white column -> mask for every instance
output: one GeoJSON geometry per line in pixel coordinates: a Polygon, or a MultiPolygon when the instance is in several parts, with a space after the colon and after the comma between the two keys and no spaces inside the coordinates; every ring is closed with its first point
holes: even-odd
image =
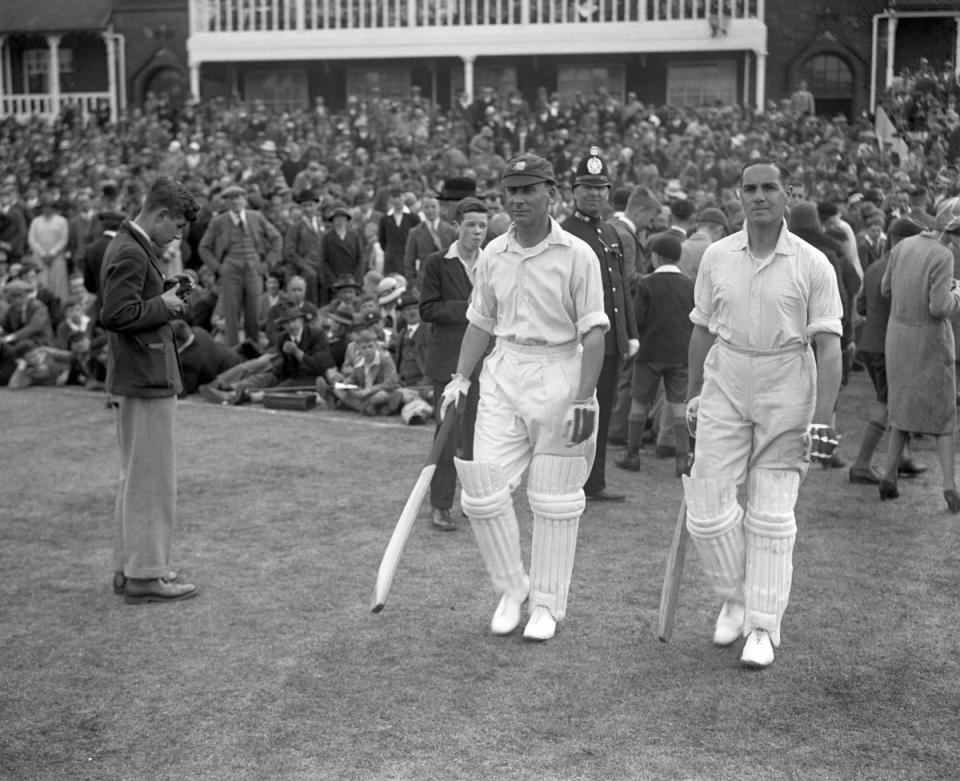
{"type": "Polygon", "coordinates": [[[472,103],[474,99],[474,64],[476,57],[475,55],[461,55],[464,65],[464,91],[469,102],[472,103]]]}
{"type": "Polygon", "coordinates": [[[109,100],[110,106],[110,120],[111,124],[116,124],[118,117],[118,103],[116,70],[117,66],[116,57],[116,40],[110,31],[101,33],[106,49],[109,100]]]}
{"type": "Polygon", "coordinates": [[[886,67],[885,88],[889,89],[893,82],[894,74],[895,42],[896,38],[897,20],[896,16],[891,13],[888,19],[887,30],[887,56],[886,67]]]}
{"type": "Polygon", "coordinates": [[[304,0],[295,0],[294,9],[294,22],[293,29],[297,30],[301,30],[305,29],[304,14],[304,0]]]}
{"type": "Polygon", "coordinates": [[[870,86],[869,109],[872,115],[876,111],[877,97],[877,70],[879,65],[878,60],[878,39],[879,19],[879,15],[874,15],[872,21],[871,52],[871,65],[870,86]]]}
{"type": "Polygon", "coordinates": [[[745,50],[744,55],[743,82],[742,87],[742,96],[741,105],[745,106],[748,105],[751,79],[750,66],[750,50],[745,50]]]}
{"type": "Polygon", "coordinates": [[[191,95],[193,99],[199,101],[200,97],[200,64],[191,64],[189,67],[189,76],[191,95]]]}
{"type": "Polygon", "coordinates": [[[766,52],[756,51],[756,95],[755,104],[757,113],[762,113],[765,109],[765,71],[767,56],[766,52]]]}
{"type": "Polygon", "coordinates": [[[955,19],[955,25],[956,29],[955,36],[955,51],[953,59],[954,73],[956,74],[960,68],[960,14],[955,19]]]}
{"type": "Polygon", "coordinates": [[[60,88],[59,65],[59,54],[58,49],[61,36],[52,34],[46,36],[49,49],[48,76],[48,92],[52,106],[51,107],[51,119],[56,119],[60,113],[60,88]]]}

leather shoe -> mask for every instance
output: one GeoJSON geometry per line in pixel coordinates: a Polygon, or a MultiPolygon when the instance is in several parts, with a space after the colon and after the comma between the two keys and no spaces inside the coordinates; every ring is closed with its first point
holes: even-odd
{"type": "Polygon", "coordinates": [[[725,647],[735,643],[743,634],[743,628],[745,616],[745,605],[727,600],[723,605],[720,613],[716,621],[713,642],[715,646],[725,647]]]}
{"type": "Polygon", "coordinates": [[[498,636],[504,636],[513,632],[519,625],[521,618],[521,611],[523,603],[527,598],[529,590],[529,577],[524,575],[522,592],[505,592],[501,597],[490,624],[491,633],[498,636]]]}
{"type": "Polygon", "coordinates": [[[951,513],[956,514],[960,511],[960,496],[955,489],[948,489],[943,492],[944,498],[951,513]]]}
{"type": "Polygon", "coordinates": [[[927,471],[928,467],[915,461],[913,458],[909,456],[901,459],[898,468],[898,476],[907,477],[914,477],[927,471]]]}
{"type": "Polygon", "coordinates": [[[753,629],[748,636],[742,652],[740,662],[747,667],[757,669],[764,669],[772,664],[774,660],[774,651],[773,644],[768,632],[763,629],[753,629]]]}
{"type": "Polygon", "coordinates": [[[871,465],[866,469],[851,467],[848,474],[848,479],[851,484],[861,484],[878,485],[883,477],[881,472],[871,465]]]}
{"type": "Polygon", "coordinates": [[[590,501],[602,501],[617,502],[624,501],[626,497],[625,494],[611,491],[609,489],[605,488],[593,493],[586,494],[586,499],[590,501]]]}
{"type": "Polygon", "coordinates": [[[149,580],[128,578],[125,591],[125,603],[130,604],[138,604],[152,602],[167,602],[191,598],[197,595],[198,591],[197,587],[192,584],[171,583],[161,578],[149,580]]]}
{"type": "Polygon", "coordinates": [[[615,459],[615,465],[619,468],[630,471],[637,472],[641,471],[641,460],[639,454],[629,452],[615,459]]]}
{"type": "Polygon", "coordinates": [[[881,479],[878,485],[878,488],[881,500],[891,499],[895,499],[899,497],[899,492],[895,482],[885,479],[881,479]]]}
{"type": "MultiPolygon", "coordinates": [[[[113,581],[112,585],[114,594],[119,595],[125,595],[127,579],[122,571],[115,571],[113,575],[113,581]]],[[[179,574],[175,571],[170,571],[165,578],[161,579],[169,582],[173,582],[177,580],[179,574]]]]}
{"type": "Polygon", "coordinates": [[[523,639],[528,641],[543,642],[554,637],[557,623],[547,607],[542,605],[537,605],[534,609],[525,627],[523,634],[523,639]]]}
{"type": "Polygon", "coordinates": [[[433,507],[431,511],[431,522],[434,527],[440,530],[449,531],[455,530],[457,527],[455,522],[452,518],[449,509],[433,507]]]}

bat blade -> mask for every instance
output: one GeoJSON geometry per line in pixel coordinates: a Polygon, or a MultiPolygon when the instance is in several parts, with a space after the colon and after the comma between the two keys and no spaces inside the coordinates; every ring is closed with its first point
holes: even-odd
{"type": "Polygon", "coordinates": [[[445,417],[435,437],[425,465],[422,469],[396,524],[380,564],[371,601],[371,611],[376,614],[382,611],[403,551],[430,485],[440,454],[453,426],[457,415],[455,410],[451,409],[445,417]]]}
{"type": "Polygon", "coordinates": [[[668,556],[661,594],[658,623],[658,639],[662,642],[668,642],[672,634],[680,584],[682,577],[685,559],[688,535],[686,523],[686,501],[682,500],[680,506],[676,524],[668,556]]]}

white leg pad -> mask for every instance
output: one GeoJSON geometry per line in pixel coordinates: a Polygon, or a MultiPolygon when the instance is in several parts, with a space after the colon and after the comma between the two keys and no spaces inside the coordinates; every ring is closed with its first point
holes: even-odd
{"type": "Polygon", "coordinates": [[[462,485],[461,506],[468,517],[482,557],[495,588],[501,594],[507,593],[519,598],[525,597],[527,589],[521,551],[519,529],[507,481],[499,467],[488,463],[462,460],[455,457],[455,465],[462,485]]]}
{"type": "Polygon", "coordinates": [[[585,497],[582,487],[588,475],[587,463],[582,457],[564,457],[552,455],[535,455],[531,463],[527,489],[528,499],[533,515],[533,532],[530,577],[531,584],[530,601],[531,612],[536,606],[546,606],[555,620],[561,621],[565,616],[575,556],[579,520],[585,507],[585,497]]]}
{"type": "Polygon", "coordinates": [[[780,624],[788,603],[792,580],[792,555],[797,529],[794,511],[800,482],[800,473],[782,470],[758,470],[751,473],[748,482],[748,502],[745,521],[746,559],[745,599],[746,603],[745,633],[755,628],[767,630],[775,647],[780,646],[780,624]]]}
{"type": "Polygon", "coordinates": [[[746,556],[743,523],[743,510],[737,500],[737,489],[735,481],[731,477],[705,478],[683,476],[683,485],[687,508],[687,527],[708,581],[716,595],[724,602],[744,603],[743,586],[746,556]]]}

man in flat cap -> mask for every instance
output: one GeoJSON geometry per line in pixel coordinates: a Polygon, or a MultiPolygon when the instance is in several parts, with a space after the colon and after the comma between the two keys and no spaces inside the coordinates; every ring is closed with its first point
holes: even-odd
{"type": "Polygon", "coordinates": [[[235,346],[240,342],[239,333],[242,316],[245,338],[256,340],[259,329],[259,304],[263,291],[263,280],[266,273],[280,262],[283,239],[279,232],[260,212],[246,208],[245,190],[238,185],[229,185],[221,194],[229,209],[213,218],[198,247],[200,256],[204,263],[219,276],[221,287],[221,298],[225,323],[224,343],[229,347],[235,346]]]}
{"type": "Polygon", "coordinates": [[[500,600],[489,627],[494,635],[509,635],[520,625],[522,605],[529,598],[530,617],[522,634],[527,641],[546,641],[554,636],[557,622],[565,617],[580,518],[585,505],[583,486],[595,452],[597,414],[595,388],[603,361],[603,335],[610,324],[603,305],[603,288],[598,264],[588,245],[565,231],[548,214],[558,197],[555,174],[549,161],[530,153],[511,158],[501,178],[508,210],[513,220],[507,232],[495,238],[478,257],[473,272],[473,288],[456,372],[443,392],[441,416],[468,394],[473,372],[493,337],[497,341],[482,365],[472,461],[454,460],[462,487],[461,502],[500,600]],[[522,559],[518,524],[511,496],[527,471],[527,495],[534,518],[529,578],[522,559]]]}
{"type": "Polygon", "coordinates": [[[575,212],[562,223],[563,229],[587,243],[597,257],[604,294],[604,309],[611,326],[605,335],[604,358],[597,385],[597,398],[599,409],[596,458],[584,488],[587,498],[596,501],[623,501],[625,495],[607,488],[605,476],[607,436],[621,362],[630,358],[638,348],[636,324],[624,266],[619,234],[609,223],[602,220],[601,213],[609,197],[610,181],[606,164],[600,157],[598,147],[591,147],[589,154],[578,165],[573,191],[575,212]]]}

